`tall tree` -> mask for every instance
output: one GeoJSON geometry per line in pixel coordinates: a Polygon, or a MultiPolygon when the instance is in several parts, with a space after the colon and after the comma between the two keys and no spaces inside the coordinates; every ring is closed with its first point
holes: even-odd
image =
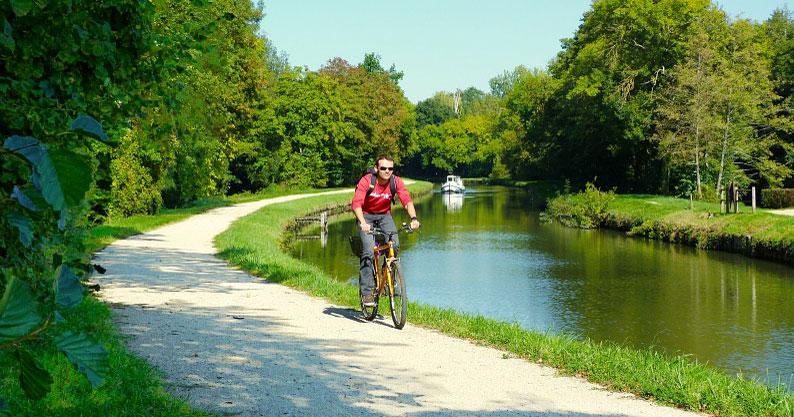
{"type": "Polygon", "coordinates": [[[600,182],[621,186],[623,190],[649,189],[656,185],[660,168],[656,156],[656,145],[653,139],[653,93],[664,80],[663,74],[683,58],[693,23],[719,11],[713,8],[708,0],[602,0],[593,3],[591,10],[585,13],[582,24],[572,39],[563,41],[563,50],[550,67],[552,75],[561,81],[560,89],[554,98],[553,124],[555,140],[561,151],[551,163],[561,167],[560,175],[579,181],[589,180],[597,176],[600,182]],[[581,164],[568,164],[568,155],[585,153],[590,158],[581,160],[581,164]]]}

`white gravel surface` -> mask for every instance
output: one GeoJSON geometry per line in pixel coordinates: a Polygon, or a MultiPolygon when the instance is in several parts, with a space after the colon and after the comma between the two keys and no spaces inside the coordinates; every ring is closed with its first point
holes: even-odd
{"type": "Polygon", "coordinates": [[[794,216],[794,208],[787,208],[789,209],[784,209],[768,210],[770,213],[777,214],[781,215],[794,216]]]}
{"type": "Polygon", "coordinates": [[[388,317],[373,323],[360,321],[357,311],[327,303],[294,290],[256,278],[231,267],[214,256],[213,237],[225,230],[233,221],[264,206],[308,196],[296,195],[216,209],[138,236],[116,242],[98,254],[96,261],[109,270],[101,279],[101,297],[112,306],[117,329],[129,336],[128,347],[162,371],[172,394],[186,398],[195,407],[228,416],[555,416],[601,417],[606,416],[695,416],[700,414],[659,406],[631,395],[611,392],[578,378],[557,376],[553,369],[511,357],[501,351],[412,326],[410,320],[403,331],[393,329],[388,317]]]}

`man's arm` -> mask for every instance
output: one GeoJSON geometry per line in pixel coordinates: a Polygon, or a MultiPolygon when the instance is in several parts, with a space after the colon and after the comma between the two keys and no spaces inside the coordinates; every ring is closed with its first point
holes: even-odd
{"type": "Polygon", "coordinates": [[[417,229],[422,225],[417,219],[415,208],[413,202],[407,189],[402,179],[398,177],[396,181],[398,197],[405,208],[408,214],[411,219],[411,229],[417,229]]]}
{"type": "Polygon", "coordinates": [[[362,177],[357,185],[351,205],[351,208],[363,232],[369,232],[371,227],[365,220],[362,208],[370,182],[370,177],[366,175],[362,177]]]}
{"type": "Polygon", "coordinates": [[[418,229],[421,225],[417,218],[415,208],[413,202],[411,201],[405,205],[405,208],[407,212],[411,219],[411,228],[414,229],[418,229]]]}
{"type": "Polygon", "coordinates": [[[353,208],[353,212],[356,218],[357,219],[362,231],[366,232],[365,233],[370,231],[371,227],[366,221],[363,214],[363,210],[361,207],[353,208]]]}

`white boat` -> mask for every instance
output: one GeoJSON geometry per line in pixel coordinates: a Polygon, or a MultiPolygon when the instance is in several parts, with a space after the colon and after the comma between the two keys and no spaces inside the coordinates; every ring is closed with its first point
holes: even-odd
{"type": "Polygon", "coordinates": [[[449,193],[462,193],[466,190],[462,180],[459,176],[452,175],[448,175],[446,181],[441,188],[442,192],[449,193]]]}

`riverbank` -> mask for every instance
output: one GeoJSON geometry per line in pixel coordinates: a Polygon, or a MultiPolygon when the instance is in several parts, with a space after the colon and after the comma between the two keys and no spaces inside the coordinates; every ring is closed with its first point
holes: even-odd
{"type": "MultiPolygon", "coordinates": [[[[527,331],[516,325],[458,313],[454,311],[412,304],[409,311],[409,324],[418,325],[503,350],[506,358],[516,357],[553,366],[565,374],[578,375],[617,391],[630,392],[666,404],[723,415],[790,415],[794,399],[783,388],[771,388],[743,378],[733,377],[684,357],[670,357],[651,351],[637,351],[609,343],[596,343],[567,336],[543,334],[527,331]]],[[[321,271],[283,253],[279,243],[283,237],[282,231],[292,219],[331,203],[328,198],[307,200],[268,208],[239,221],[217,238],[216,243],[223,257],[246,270],[273,282],[278,282],[353,309],[358,305],[357,292],[354,287],[334,280],[321,271]],[[267,230],[256,229],[261,224],[273,225],[267,230]]],[[[524,381],[518,380],[513,384],[522,385],[524,381]]]]}
{"type": "Polygon", "coordinates": [[[626,232],[630,235],[689,245],[703,249],[727,251],[763,259],[794,265],[794,217],[787,216],[760,209],[753,213],[750,207],[742,206],[737,214],[719,214],[719,204],[694,201],[690,210],[690,200],[654,195],[615,195],[602,212],[594,213],[591,202],[586,198],[572,197],[559,197],[556,204],[550,204],[549,215],[563,222],[579,213],[591,213],[593,225],[626,232]]]}

